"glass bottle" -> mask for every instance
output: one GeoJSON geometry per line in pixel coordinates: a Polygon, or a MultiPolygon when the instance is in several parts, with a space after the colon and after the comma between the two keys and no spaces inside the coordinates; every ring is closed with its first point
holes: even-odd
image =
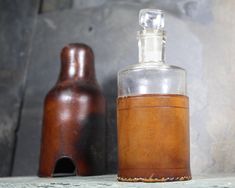
{"type": "Polygon", "coordinates": [[[168,181],[187,180],[191,179],[190,164],[189,133],[189,100],[186,94],[186,72],[182,68],[165,64],[164,57],[165,45],[164,16],[163,11],[154,9],[141,9],[139,16],[139,23],[142,28],[137,34],[139,51],[139,63],[129,66],[118,73],[117,125],[118,133],[118,181],[140,181],[149,182],[168,181]]]}

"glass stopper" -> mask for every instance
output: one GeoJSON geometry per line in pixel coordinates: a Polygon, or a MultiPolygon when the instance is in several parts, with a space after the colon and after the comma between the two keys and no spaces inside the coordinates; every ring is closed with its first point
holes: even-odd
{"type": "Polygon", "coordinates": [[[142,28],[147,29],[156,29],[163,30],[164,28],[164,12],[162,10],[156,9],[141,9],[139,13],[139,24],[142,28]]]}

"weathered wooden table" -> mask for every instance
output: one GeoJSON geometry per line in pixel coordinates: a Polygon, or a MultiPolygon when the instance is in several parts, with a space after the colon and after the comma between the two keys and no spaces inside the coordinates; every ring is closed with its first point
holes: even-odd
{"type": "Polygon", "coordinates": [[[93,176],[91,177],[75,177],[53,178],[49,178],[27,177],[18,177],[0,178],[0,187],[9,188],[52,188],[56,187],[60,188],[64,187],[75,188],[80,187],[84,188],[97,187],[117,187],[136,188],[141,187],[172,188],[231,188],[235,187],[235,174],[233,175],[226,175],[208,176],[194,177],[194,179],[190,181],[177,182],[159,183],[136,183],[116,182],[116,175],[93,176]]]}

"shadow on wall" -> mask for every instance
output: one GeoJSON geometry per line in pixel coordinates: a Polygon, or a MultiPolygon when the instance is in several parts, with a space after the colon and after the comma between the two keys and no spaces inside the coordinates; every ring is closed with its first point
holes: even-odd
{"type": "Polygon", "coordinates": [[[107,167],[108,165],[107,173],[116,173],[117,169],[117,135],[116,116],[116,108],[117,88],[117,79],[116,75],[113,75],[106,79],[107,80],[102,85],[104,95],[106,99],[107,107],[107,126],[106,130],[107,134],[106,143],[107,151],[106,149],[107,155],[107,167]]]}

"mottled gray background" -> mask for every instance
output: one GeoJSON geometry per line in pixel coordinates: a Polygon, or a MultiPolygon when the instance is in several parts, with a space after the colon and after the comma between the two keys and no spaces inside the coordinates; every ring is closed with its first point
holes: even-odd
{"type": "Polygon", "coordinates": [[[93,48],[96,59],[95,63],[98,80],[102,87],[108,102],[108,125],[107,129],[108,135],[108,173],[115,173],[117,161],[115,110],[116,86],[116,77],[117,71],[127,65],[137,63],[137,49],[136,32],[138,28],[138,11],[142,8],[162,8],[166,13],[167,45],[166,53],[168,63],[183,67],[188,71],[188,94],[190,98],[191,136],[191,165],[193,174],[230,173],[235,172],[235,109],[234,105],[235,97],[235,19],[234,15],[235,1],[231,0],[130,0],[7,0],[0,0],[0,7],[0,176],[34,175],[37,173],[42,119],[42,106],[44,97],[48,90],[55,84],[60,68],[59,54],[62,47],[68,43],[81,42],[86,43],[93,48]]]}

